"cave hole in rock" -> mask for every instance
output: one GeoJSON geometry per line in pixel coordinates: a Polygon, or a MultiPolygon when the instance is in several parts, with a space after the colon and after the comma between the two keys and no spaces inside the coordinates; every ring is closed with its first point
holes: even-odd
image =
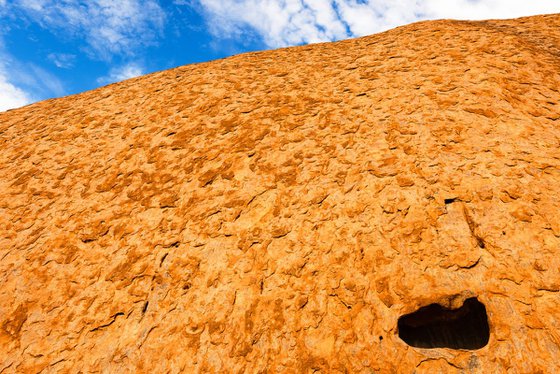
{"type": "Polygon", "coordinates": [[[474,350],[485,347],[489,340],[489,325],[485,306],[475,298],[465,299],[464,305],[457,309],[449,309],[437,304],[433,304],[423,307],[412,313],[400,317],[398,321],[398,335],[408,345],[419,348],[444,348],[474,350]]]}

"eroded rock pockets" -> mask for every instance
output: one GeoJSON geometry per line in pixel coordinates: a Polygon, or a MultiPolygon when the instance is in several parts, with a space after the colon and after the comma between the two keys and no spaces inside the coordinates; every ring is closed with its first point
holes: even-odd
{"type": "Polygon", "coordinates": [[[421,308],[414,312],[403,316],[398,321],[398,335],[408,345],[419,348],[444,348],[474,350],[482,348],[488,344],[490,333],[486,308],[477,298],[470,298],[465,300],[464,305],[457,309],[449,309],[435,303],[421,308]]]}

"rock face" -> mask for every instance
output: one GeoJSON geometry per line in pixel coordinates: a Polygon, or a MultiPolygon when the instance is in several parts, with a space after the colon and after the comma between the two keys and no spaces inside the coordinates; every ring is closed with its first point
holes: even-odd
{"type": "Polygon", "coordinates": [[[440,21],[419,23],[360,39],[241,55],[214,62],[180,67],[69,97],[42,102],[0,114],[0,372],[334,372],[519,373],[558,372],[560,362],[560,14],[512,20],[476,22],[440,21]],[[408,345],[399,334],[410,334],[416,346],[408,345]],[[472,329],[460,328],[459,317],[472,324],[472,329]]]}

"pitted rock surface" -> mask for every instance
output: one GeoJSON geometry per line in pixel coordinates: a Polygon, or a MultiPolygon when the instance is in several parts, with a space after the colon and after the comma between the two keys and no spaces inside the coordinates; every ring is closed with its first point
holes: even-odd
{"type": "Polygon", "coordinates": [[[0,372],[333,372],[520,373],[559,372],[560,364],[560,14],[509,20],[474,22],[445,20],[417,23],[365,38],[248,54],[156,73],[69,97],[45,101],[0,114],[0,372]],[[476,350],[413,348],[398,337],[397,319],[434,302],[452,310],[475,296],[487,309],[490,334],[488,345],[476,350]]]}

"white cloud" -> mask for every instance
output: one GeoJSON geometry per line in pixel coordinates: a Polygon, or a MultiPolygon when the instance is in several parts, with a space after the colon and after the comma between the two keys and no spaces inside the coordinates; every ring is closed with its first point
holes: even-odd
{"type": "Polygon", "coordinates": [[[123,66],[114,68],[111,69],[108,76],[101,77],[96,80],[100,84],[107,84],[117,82],[136,77],[140,76],[146,73],[144,71],[138,64],[128,64],[123,66]]]}
{"type": "Polygon", "coordinates": [[[29,95],[19,88],[12,84],[8,81],[6,76],[0,70],[0,112],[5,111],[9,109],[16,108],[26,105],[32,102],[32,100],[29,95]]]}
{"type": "Polygon", "coordinates": [[[8,73],[8,69],[4,62],[7,61],[7,56],[0,49],[0,112],[10,109],[20,107],[28,104],[33,101],[29,94],[8,79],[9,74],[8,73]]]}
{"type": "Polygon", "coordinates": [[[76,55],[71,54],[59,53],[51,53],[47,56],[49,60],[50,60],[59,68],[68,69],[72,68],[74,66],[75,58],[76,60],[76,55]]]}
{"type": "Polygon", "coordinates": [[[490,19],[502,19],[544,14],[556,13],[560,12],[560,2],[556,0],[543,0],[535,1],[513,0],[430,0],[426,2],[425,10],[428,15],[433,17],[442,18],[469,19],[473,20],[490,19]]]}
{"type": "Polygon", "coordinates": [[[540,14],[560,12],[560,0],[550,0],[529,1],[523,0],[398,0],[392,1],[376,0],[198,0],[211,32],[217,37],[226,39],[242,37],[245,33],[256,32],[269,47],[277,47],[325,41],[331,41],[351,37],[367,35],[420,20],[446,18],[465,19],[512,18],[540,14]]]}
{"type": "Polygon", "coordinates": [[[273,47],[339,39],[347,36],[345,25],[339,19],[334,8],[327,2],[323,0],[311,0],[303,2],[296,0],[277,1],[273,0],[245,0],[241,1],[227,0],[199,0],[208,19],[208,24],[212,33],[218,36],[226,38],[239,38],[248,26],[262,36],[266,44],[273,47]]]}
{"type": "Polygon", "coordinates": [[[165,14],[159,5],[157,0],[93,0],[89,1],[69,0],[64,1],[54,0],[13,0],[10,4],[42,27],[57,32],[64,33],[65,37],[74,36],[85,38],[88,46],[87,52],[93,57],[104,60],[109,60],[113,54],[131,54],[139,47],[152,44],[163,29],[165,14]]]}
{"type": "Polygon", "coordinates": [[[44,69],[34,64],[15,60],[5,52],[0,50],[0,110],[18,107],[43,99],[62,96],[66,93],[65,87],[58,78],[44,69]]]}
{"type": "MultiPolygon", "coordinates": [[[[0,112],[10,109],[20,107],[28,104],[35,100],[22,88],[14,82],[13,77],[14,70],[10,63],[12,59],[9,54],[5,51],[3,38],[0,32],[0,112]]],[[[0,6],[2,6],[2,0],[0,0],[0,6]]]]}
{"type": "Polygon", "coordinates": [[[55,76],[44,69],[32,63],[21,61],[15,58],[5,49],[3,36],[0,32],[0,111],[23,106],[41,99],[65,95],[66,91],[61,81],[55,76]]]}

